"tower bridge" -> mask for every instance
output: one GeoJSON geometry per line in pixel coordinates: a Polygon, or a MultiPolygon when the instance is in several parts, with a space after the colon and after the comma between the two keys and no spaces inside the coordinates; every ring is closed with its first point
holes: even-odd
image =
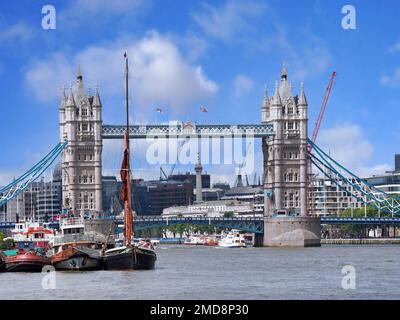
{"type": "MultiPolygon", "coordinates": [[[[276,82],[274,95],[270,98],[265,88],[261,111],[261,124],[251,124],[223,125],[195,124],[188,122],[173,122],[169,124],[130,125],[129,134],[134,139],[157,138],[207,138],[242,137],[249,136],[262,139],[265,216],[265,245],[320,245],[320,222],[318,218],[307,215],[307,145],[308,105],[303,84],[299,95],[293,95],[285,67],[283,67],[280,81],[276,82]],[[295,213],[298,218],[291,216],[290,220],[272,217],[275,211],[295,213]]],[[[102,105],[98,88],[93,96],[86,93],[82,75],[79,68],[75,93],[70,85],[67,95],[62,94],[60,109],[60,137],[62,141],[68,140],[68,145],[62,152],[63,207],[74,213],[90,211],[99,216],[102,211],[101,174],[102,139],[122,139],[125,131],[124,126],[114,125],[102,125],[102,105]]]]}
{"type": "MultiPolygon", "coordinates": [[[[308,154],[308,145],[312,143],[308,139],[308,105],[303,84],[298,95],[294,95],[284,66],[280,79],[276,83],[274,95],[270,97],[266,89],[261,107],[261,120],[259,124],[200,124],[189,122],[171,122],[167,124],[138,124],[129,126],[129,134],[132,139],[161,138],[171,139],[188,138],[229,138],[252,137],[261,139],[263,158],[264,216],[254,221],[235,219],[212,219],[215,225],[228,225],[246,230],[252,230],[259,235],[263,234],[261,242],[266,246],[320,246],[321,219],[308,214],[307,207],[307,160],[310,159],[319,170],[326,168],[359,191],[351,195],[387,213],[400,215],[400,202],[396,199],[376,188],[372,188],[313,144],[316,154],[308,154]],[[352,179],[345,179],[349,174],[352,179]]],[[[125,131],[125,126],[102,124],[102,104],[97,87],[94,95],[86,93],[81,73],[79,69],[75,91],[70,85],[67,94],[63,91],[59,110],[60,144],[55,148],[41,161],[31,169],[0,190],[0,206],[12,199],[25,189],[61,154],[63,207],[75,215],[89,212],[98,217],[102,216],[102,155],[103,139],[122,139],[125,131]]],[[[137,217],[135,228],[147,228],[155,224],[164,224],[168,222],[159,217],[158,221],[137,217]]],[[[329,220],[328,223],[375,223],[369,220],[360,221],[329,220]]],[[[208,223],[203,218],[197,223],[208,223]]],[[[325,224],[327,218],[322,219],[325,224]]]]}

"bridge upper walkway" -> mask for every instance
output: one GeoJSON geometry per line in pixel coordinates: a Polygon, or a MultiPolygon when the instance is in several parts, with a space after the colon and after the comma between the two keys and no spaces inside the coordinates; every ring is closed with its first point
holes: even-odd
{"type": "MultiPolygon", "coordinates": [[[[172,137],[182,138],[203,137],[201,138],[212,137],[230,137],[251,136],[257,138],[269,137],[275,135],[274,129],[272,123],[262,124],[241,124],[235,125],[213,124],[196,124],[180,122],[174,122],[169,124],[130,125],[129,130],[130,138],[134,139],[159,138],[174,138],[172,137]]],[[[126,130],[126,127],[121,125],[103,125],[102,130],[102,139],[122,139],[126,130]]]]}

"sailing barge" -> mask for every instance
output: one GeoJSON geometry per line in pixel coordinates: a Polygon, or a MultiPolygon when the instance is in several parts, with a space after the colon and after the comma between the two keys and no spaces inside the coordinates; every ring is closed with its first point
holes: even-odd
{"type": "Polygon", "coordinates": [[[128,76],[129,72],[127,51],[124,55],[125,61],[125,73],[126,123],[126,130],[124,138],[125,143],[125,147],[121,171],[122,188],[120,196],[124,204],[124,236],[125,246],[110,249],[103,252],[103,256],[104,268],[107,270],[130,270],[153,269],[155,266],[156,258],[157,260],[155,249],[150,241],[144,241],[137,243],[139,244],[132,243],[133,231],[133,222],[131,198],[131,183],[130,160],[129,135],[129,115],[128,82],[128,76]]]}

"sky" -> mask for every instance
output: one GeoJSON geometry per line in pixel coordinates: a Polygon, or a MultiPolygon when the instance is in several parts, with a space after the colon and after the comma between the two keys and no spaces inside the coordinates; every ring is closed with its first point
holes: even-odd
{"type": "MultiPolygon", "coordinates": [[[[296,95],[303,80],[309,105],[309,132],[313,131],[316,118],[332,71],[337,74],[317,143],[337,160],[361,176],[381,173],[394,167],[394,153],[399,153],[400,108],[400,4],[397,0],[375,1],[306,0],[300,1],[223,0],[219,1],[146,0],[14,1],[0,0],[0,106],[1,110],[0,185],[23,173],[42,157],[59,141],[58,112],[62,87],[75,83],[79,63],[87,89],[98,85],[103,105],[104,124],[122,124],[124,120],[124,49],[128,50],[130,62],[131,121],[141,123],[166,122],[176,120],[202,123],[247,124],[260,122],[260,110],[265,84],[271,96],[284,63],[296,95]],[[47,30],[42,28],[42,7],[49,4],[56,9],[56,28],[47,30]],[[344,29],[342,7],[350,3],[355,9],[356,29],[344,29]],[[206,106],[208,113],[199,112],[200,106],[206,106]],[[157,107],[162,107],[163,113],[154,112],[157,107]]],[[[149,179],[159,177],[159,166],[147,163],[144,145],[133,141],[133,176],[149,179]]],[[[104,141],[103,174],[116,174],[122,157],[122,141],[104,141]]],[[[234,181],[235,166],[206,164],[203,169],[213,175],[212,181],[234,181]]],[[[255,167],[249,176],[262,171],[260,147],[258,141],[255,145],[255,167]]],[[[177,165],[179,171],[193,170],[193,165],[177,165]]],[[[165,164],[164,168],[167,172],[172,165],[165,164]]]]}

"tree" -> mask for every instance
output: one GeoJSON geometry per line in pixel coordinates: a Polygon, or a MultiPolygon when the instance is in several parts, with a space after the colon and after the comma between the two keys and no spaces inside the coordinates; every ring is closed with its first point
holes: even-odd
{"type": "Polygon", "coordinates": [[[224,218],[229,218],[234,217],[234,212],[225,212],[224,214],[224,218]]]}

